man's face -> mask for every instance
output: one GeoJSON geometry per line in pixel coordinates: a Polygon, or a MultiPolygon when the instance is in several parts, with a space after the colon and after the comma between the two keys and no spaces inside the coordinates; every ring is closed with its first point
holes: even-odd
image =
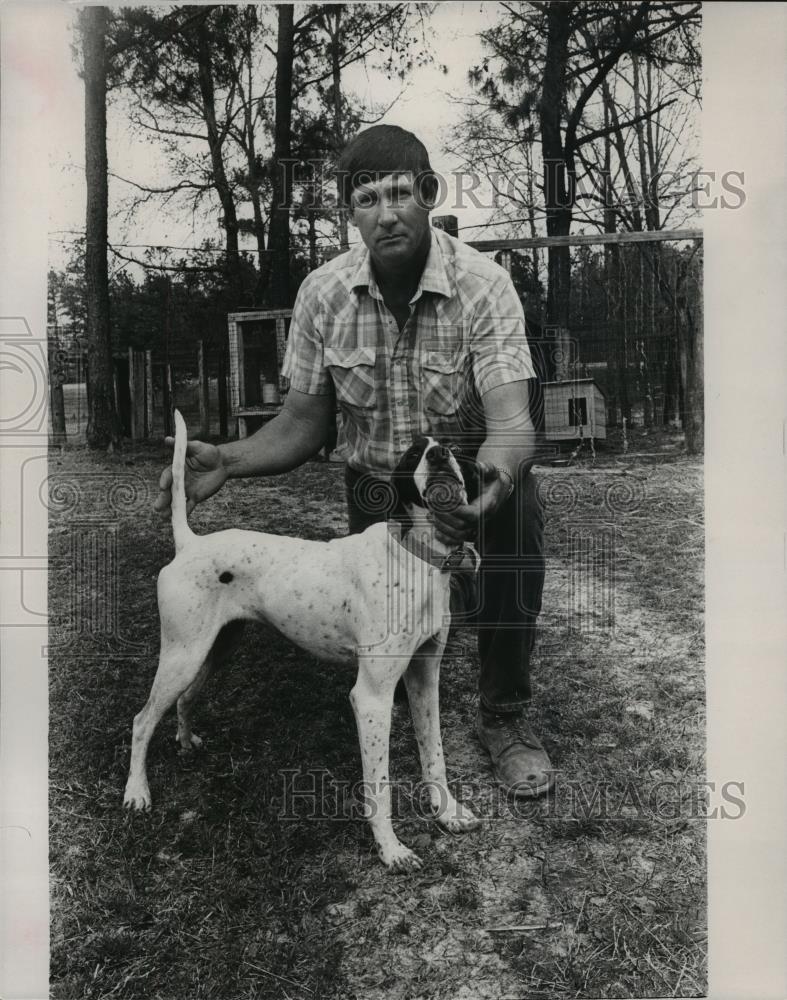
{"type": "Polygon", "coordinates": [[[424,244],[429,234],[429,209],[420,193],[414,188],[414,177],[411,172],[384,175],[378,180],[356,187],[351,195],[350,217],[375,261],[381,266],[401,264],[412,258],[424,244]]]}

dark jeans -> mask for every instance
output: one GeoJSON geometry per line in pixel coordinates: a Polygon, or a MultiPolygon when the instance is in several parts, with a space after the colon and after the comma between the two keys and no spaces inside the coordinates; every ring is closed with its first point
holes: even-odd
{"type": "MultiPolygon", "coordinates": [[[[463,586],[462,574],[452,580],[452,589],[478,592],[469,607],[465,600],[465,613],[453,616],[455,624],[477,625],[480,665],[479,690],[481,703],[487,708],[500,713],[519,713],[531,698],[530,661],[536,638],[536,621],[540,611],[544,578],[543,513],[534,476],[527,470],[519,476],[512,494],[494,518],[482,525],[477,545],[481,560],[477,588],[463,586]]],[[[388,517],[382,503],[363,503],[363,497],[381,497],[370,486],[370,478],[346,467],[345,477],[350,533],[355,534],[388,517]]]]}

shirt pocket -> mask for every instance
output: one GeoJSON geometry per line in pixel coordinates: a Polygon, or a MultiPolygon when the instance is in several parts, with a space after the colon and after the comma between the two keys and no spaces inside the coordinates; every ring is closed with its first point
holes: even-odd
{"type": "Polygon", "coordinates": [[[454,414],[461,406],[465,388],[466,358],[454,351],[425,351],[422,356],[421,365],[425,409],[439,414],[454,414]]]}
{"type": "Polygon", "coordinates": [[[337,402],[341,405],[363,409],[372,409],[376,406],[377,393],[375,377],[376,349],[367,347],[342,349],[324,347],[324,364],[330,375],[336,391],[337,402]]]}

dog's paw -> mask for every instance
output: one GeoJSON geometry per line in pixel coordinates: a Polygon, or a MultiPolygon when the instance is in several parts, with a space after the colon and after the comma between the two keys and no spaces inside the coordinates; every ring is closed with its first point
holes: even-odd
{"type": "Polygon", "coordinates": [[[199,749],[203,746],[203,741],[200,737],[193,733],[189,733],[188,737],[182,737],[178,732],[175,738],[181,750],[188,752],[199,749]]]}
{"type": "Polygon", "coordinates": [[[481,826],[481,820],[473,814],[467,806],[453,799],[443,810],[435,814],[435,819],[448,832],[454,834],[467,833],[481,826]]]}
{"type": "Polygon", "coordinates": [[[416,871],[422,868],[423,863],[417,854],[403,844],[397,841],[394,846],[384,848],[380,847],[379,852],[381,859],[390,872],[396,873],[416,871]]]}
{"type": "Polygon", "coordinates": [[[137,812],[149,810],[152,805],[152,801],[150,793],[148,789],[139,789],[127,788],[124,795],[124,809],[137,812]]]}
{"type": "Polygon", "coordinates": [[[457,834],[469,832],[478,828],[481,826],[481,820],[477,817],[465,811],[465,815],[453,816],[445,816],[437,817],[438,822],[444,829],[453,834],[457,834]]]}

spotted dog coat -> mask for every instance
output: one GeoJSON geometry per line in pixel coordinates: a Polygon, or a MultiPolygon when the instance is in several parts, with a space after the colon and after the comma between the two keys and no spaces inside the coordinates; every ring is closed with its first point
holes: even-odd
{"type": "Polygon", "coordinates": [[[191,727],[194,702],[211,669],[214,644],[223,626],[238,620],[265,621],[317,658],[336,662],[357,661],[358,675],[350,697],[358,728],[366,793],[366,811],[382,862],[391,870],[420,868],[420,858],[396,838],[391,821],[388,752],[393,693],[398,679],[404,676],[423,770],[435,819],[452,833],[474,828],[479,821],[453,798],[447,785],[439,722],[438,675],[449,622],[449,551],[435,541],[426,517],[427,505],[454,495],[459,502],[467,499],[465,478],[453,453],[430,438],[419,438],[406,453],[394,475],[400,509],[407,514],[412,527],[403,537],[385,523],[374,524],[362,534],[321,542],[235,529],[197,537],[187,525],[184,476],[187,436],[182,416],[176,412],[176,437],[173,461],[172,518],[176,557],[160,572],[157,591],[162,634],[159,665],[147,703],[134,719],[130,769],[123,802],[137,811],[152,805],[146,773],[146,750],[156,727],[167,710],[177,701],[177,740],[185,750],[201,744],[191,727]]]}

